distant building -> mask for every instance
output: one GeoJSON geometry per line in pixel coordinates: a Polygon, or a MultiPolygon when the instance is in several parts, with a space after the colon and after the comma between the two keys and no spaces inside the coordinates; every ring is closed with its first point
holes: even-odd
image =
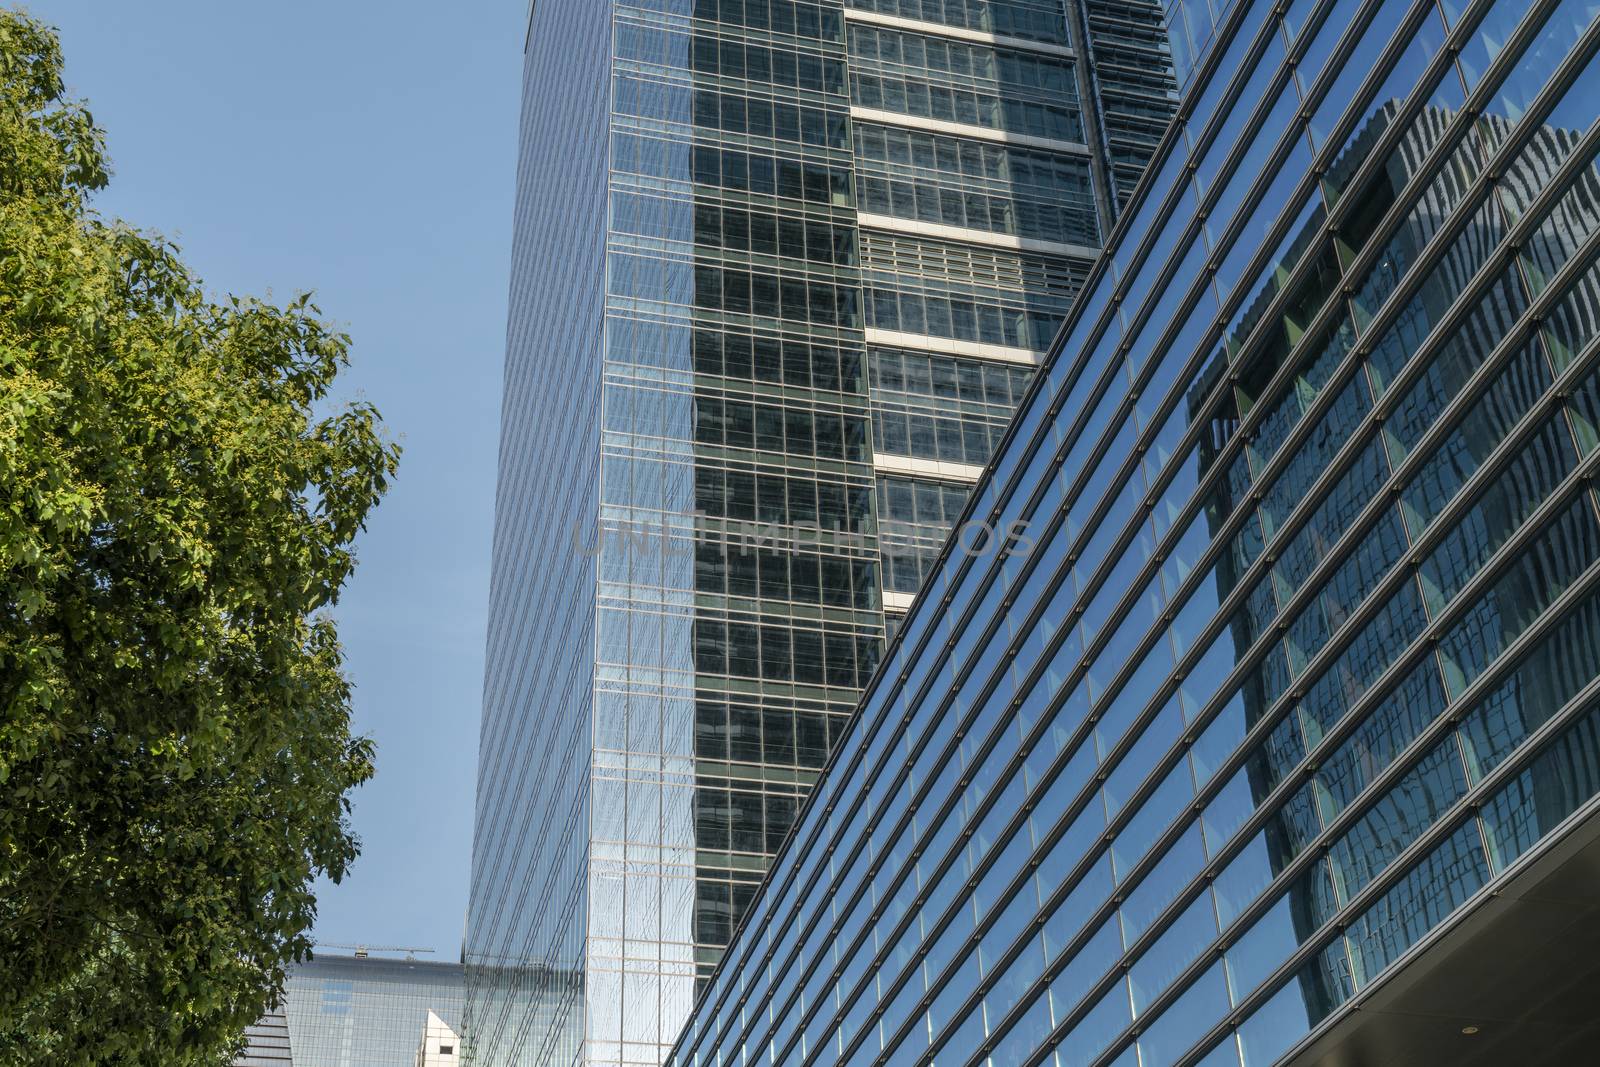
{"type": "Polygon", "coordinates": [[[462,1041],[457,1031],[443,1021],[437,1014],[429,1010],[422,1040],[416,1052],[415,1067],[456,1067],[461,1063],[462,1041]]]}
{"type": "Polygon", "coordinates": [[[249,1046],[233,1067],[442,1067],[454,1067],[461,1062],[461,1020],[464,996],[463,973],[460,964],[376,958],[360,953],[354,956],[320,956],[289,971],[284,1004],[247,1031],[249,1046]]]}

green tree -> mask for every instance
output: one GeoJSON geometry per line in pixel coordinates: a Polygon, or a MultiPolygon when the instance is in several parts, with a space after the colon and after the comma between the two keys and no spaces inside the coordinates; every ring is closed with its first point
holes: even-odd
{"type": "Polygon", "coordinates": [[[352,541],[393,474],[398,456],[370,405],[335,408],[327,398],[349,344],[303,296],[284,307],[236,298],[214,303],[163,240],[96,216],[88,197],[108,181],[101,132],[83,107],[64,98],[60,48],[55,33],[20,13],[0,10],[0,1064],[225,1064],[242,1031],[281,989],[285,965],[308,952],[317,875],[340,880],[357,852],[346,795],[372,773],[370,742],[350,735],[349,697],[334,626],[324,613],[353,570],[352,541]]]}

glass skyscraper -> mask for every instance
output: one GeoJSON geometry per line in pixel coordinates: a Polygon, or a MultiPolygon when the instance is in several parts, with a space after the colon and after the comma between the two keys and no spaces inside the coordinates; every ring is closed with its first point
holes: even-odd
{"type": "Polygon", "coordinates": [[[467,958],[469,1047],[478,1064],[656,1063],[666,1053],[770,862],[1004,429],[1176,106],[1177,88],[1158,4],[1046,0],[539,0],[528,27],[503,425],[467,958]]]}
{"type": "Polygon", "coordinates": [[[833,1063],[1005,1067],[1263,1067],[1272,1063],[1567,1064],[1593,1059],[1600,789],[1600,129],[1600,0],[1176,0],[1166,9],[1182,103],[956,529],[1001,531],[987,554],[945,547],[669,1061],[678,1067],[833,1063]]]}

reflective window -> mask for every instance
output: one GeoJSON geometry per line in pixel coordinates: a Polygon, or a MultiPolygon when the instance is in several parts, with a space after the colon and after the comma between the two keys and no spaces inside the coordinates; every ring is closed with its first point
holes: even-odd
{"type": "Polygon", "coordinates": [[[1353,923],[1347,933],[1352,968],[1357,986],[1364,985],[1488,881],[1489,868],[1476,822],[1471,820],[1425,858],[1353,923]]]}
{"type": "Polygon", "coordinates": [[[1357,894],[1402,851],[1460,797],[1466,789],[1466,776],[1454,738],[1450,738],[1424,756],[1421,762],[1361,816],[1331,849],[1329,857],[1340,899],[1346,902],[1357,894]]]}
{"type": "Polygon", "coordinates": [[[1485,837],[1494,870],[1501,871],[1600,789],[1600,712],[1590,710],[1538,754],[1523,772],[1513,778],[1481,811],[1485,837]]]}
{"type": "Polygon", "coordinates": [[[1223,964],[1219,961],[1179,995],[1138,1038],[1140,1067],[1168,1067],[1226,1013],[1230,1005],[1223,964]]]}
{"type": "Polygon", "coordinates": [[[1510,564],[1469,608],[1463,618],[1441,640],[1440,646],[1447,684],[1453,695],[1459,695],[1511,641],[1521,634],[1534,619],[1600,556],[1600,528],[1590,501],[1581,497],[1540,530],[1533,545],[1510,564]]]}

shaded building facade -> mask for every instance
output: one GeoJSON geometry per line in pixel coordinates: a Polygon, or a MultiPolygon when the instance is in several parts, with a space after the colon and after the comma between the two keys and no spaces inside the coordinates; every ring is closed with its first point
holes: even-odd
{"type": "Polygon", "coordinates": [[[1075,297],[1177,98],[1157,4],[1088,5],[1045,0],[540,0],[529,20],[471,905],[466,942],[469,1052],[479,1064],[657,1062],[670,1046],[851,712],[1075,297]]]}
{"type": "Polygon", "coordinates": [[[1029,535],[987,556],[945,547],[669,1061],[681,1067],[806,1063],[1101,1067],[1256,1067],[1276,1063],[1572,1063],[1592,1056],[1600,915],[1600,497],[1600,122],[1600,6],[1588,2],[1183,2],[1167,7],[1183,98],[1140,186],[959,521],[1029,535]]]}
{"type": "Polygon", "coordinates": [[[245,1047],[232,1063],[232,1067],[293,1067],[293,1058],[287,1021],[281,1006],[269,1012],[255,1023],[247,1027],[244,1034],[245,1047]]]}

